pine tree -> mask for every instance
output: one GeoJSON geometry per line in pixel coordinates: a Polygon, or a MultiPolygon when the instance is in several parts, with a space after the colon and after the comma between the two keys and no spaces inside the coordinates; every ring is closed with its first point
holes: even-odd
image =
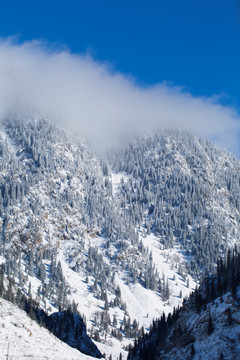
{"type": "Polygon", "coordinates": [[[213,323],[210,311],[209,313],[208,323],[207,330],[207,334],[210,335],[213,333],[214,329],[213,323]]]}
{"type": "Polygon", "coordinates": [[[2,262],[0,270],[0,297],[2,297],[4,292],[4,265],[2,262]]]}
{"type": "Polygon", "coordinates": [[[28,296],[31,297],[31,282],[29,282],[28,291],[28,296]]]}
{"type": "Polygon", "coordinates": [[[195,348],[193,343],[191,346],[191,356],[194,357],[195,353],[195,348]]]}

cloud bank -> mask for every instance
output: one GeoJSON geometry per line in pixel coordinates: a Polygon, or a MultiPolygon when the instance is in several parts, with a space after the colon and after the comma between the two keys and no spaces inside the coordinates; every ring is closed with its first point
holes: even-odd
{"type": "Polygon", "coordinates": [[[62,124],[68,126],[100,146],[111,145],[118,141],[120,137],[136,131],[140,132],[162,127],[176,127],[187,130],[205,138],[212,140],[219,145],[232,151],[236,154],[240,154],[240,149],[238,142],[240,127],[240,117],[233,108],[221,105],[216,98],[195,97],[180,88],[163,83],[153,86],[146,87],[138,85],[132,78],[112,70],[110,66],[93,60],[90,56],[73,54],[66,50],[57,50],[36,41],[21,44],[15,43],[11,40],[1,39],[0,44],[0,117],[4,117],[8,112],[22,112],[37,111],[62,124]]]}

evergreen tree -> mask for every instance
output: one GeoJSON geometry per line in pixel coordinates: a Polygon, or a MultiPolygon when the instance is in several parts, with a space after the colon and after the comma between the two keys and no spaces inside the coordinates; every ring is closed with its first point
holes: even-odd
{"type": "Polygon", "coordinates": [[[209,315],[207,329],[207,334],[210,335],[213,333],[214,329],[213,321],[212,320],[211,314],[209,311],[209,315]]]}
{"type": "Polygon", "coordinates": [[[2,297],[4,293],[4,265],[2,262],[0,270],[0,297],[2,297]]]}
{"type": "Polygon", "coordinates": [[[191,357],[194,357],[195,353],[195,348],[193,343],[191,346],[191,357]]]}

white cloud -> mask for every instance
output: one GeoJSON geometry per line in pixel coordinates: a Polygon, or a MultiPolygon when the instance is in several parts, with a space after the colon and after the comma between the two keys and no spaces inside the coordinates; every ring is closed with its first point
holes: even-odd
{"type": "Polygon", "coordinates": [[[94,61],[89,55],[75,55],[65,50],[53,50],[36,41],[21,44],[17,44],[10,40],[2,39],[0,43],[0,117],[11,111],[23,111],[36,110],[73,128],[80,133],[101,145],[117,142],[120,136],[136,130],[140,131],[162,127],[179,127],[195,133],[205,138],[212,139],[220,145],[236,153],[240,153],[238,141],[240,126],[240,117],[233,108],[221,105],[216,98],[195,97],[179,88],[163,83],[156,86],[142,87],[129,77],[113,71],[108,65],[94,61]]]}

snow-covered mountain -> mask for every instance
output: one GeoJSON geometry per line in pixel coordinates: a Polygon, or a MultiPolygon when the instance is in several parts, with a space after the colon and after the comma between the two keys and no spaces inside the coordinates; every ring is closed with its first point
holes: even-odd
{"type": "MultiPolygon", "coordinates": [[[[239,162],[230,154],[216,148],[209,143],[182,132],[167,131],[137,139],[120,149],[116,150],[105,156],[94,153],[87,144],[77,137],[38,116],[28,118],[12,117],[1,122],[0,137],[0,225],[1,230],[0,253],[6,276],[4,286],[14,293],[21,292],[37,301],[40,307],[50,314],[61,309],[78,310],[85,319],[88,333],[96,342],[101,352],[117,358],[121,352],[123,357],[127,357],[127,347],[144,330],[148,330],[153,318],[159,317],[162,313],[172,311],[191,293],[204,271],[214,271],[218,257],[225,254],[228,247],[236,244],[240,217],[239,178],[239,162]]],[[[14,296],[8,291],[8,297],[14,296]]]]}
{"type": "Polygon", "coordinates": [[[183,132],[170,130],[144,136],[132,142],[121,150],[110,154],[110,158],[114,165],[115,169],[132,175],[132,179],[122,191],[125,203],[129,205],[129,215],[136,224],[143,222],[147,234],[153,233],[160,238],[165,247],[172,248],[177,240],[187,256],[191,255],[189,271],[196,277],[201,270],[213,271],[213,267],[220,255],[224,255],[228,246],[232,246],[237,240],[237,234],[239,230],[239,219],[240,202],[239,187],[240,183],[239,166],[239,161],[227,152],[216,148],[210,143],[183,132]]]}

